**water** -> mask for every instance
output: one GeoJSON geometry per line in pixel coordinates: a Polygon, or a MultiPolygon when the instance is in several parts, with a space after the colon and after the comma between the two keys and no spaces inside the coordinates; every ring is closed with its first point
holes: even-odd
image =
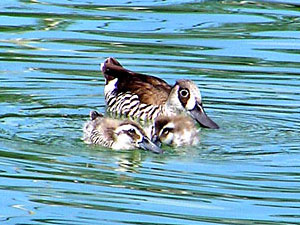
{"type": "Polygon", "coordinates": [[[63,1],[3,0],[0,6],[0,194],[0,224],[298,224],[300,220],[300,157],[299,153],[300,69],[300,20],[299,4],[298,0],[240,1],[152,1],[63,1]],[[200,134],[201,142],[200,146],[175,149],[165,147],[165,155],[157,155],[138,150],[117,152],[99,147],[87,146],[82,141],[82,125],[87,120],[90,109],[105,112],[103,89],[104,80],[99,70],[100,63],[108,56],[114,56],[128,69],[161,77],[171,83],[180,78],[193,79],[201,90],[206,110],[209,116],[221,126],[220,130],[203,129],[200,134]]]}

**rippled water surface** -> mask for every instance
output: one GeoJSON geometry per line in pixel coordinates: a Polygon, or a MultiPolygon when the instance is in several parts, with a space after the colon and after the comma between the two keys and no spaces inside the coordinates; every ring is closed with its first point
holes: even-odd
{"type": "Polygon", "coordinates": [[[300,222],[300,115],[300,5],[298,0],[240,1],[191,1],[185,0],[163,1],[158,0],[124,1],[69,0],[63,1],[3,0],[0,5],[0,223],[5,224],[295,224],[300,222]],[[161,77],[171,83],[180,78],[193,79],[201,90],[205,108],[210,117],[220,125],[220,130],[201,129],[199,146],[174,149],[165,147],[165,155],[156,155],[138,150],[115,152],[111,150],[84,144],[81,139],[83,123],[87,120],[90,109],[105,112],[103,89],[104,81],[99,69],[100,64],[108,56],[114,56],[128,69],[161,77]]]}

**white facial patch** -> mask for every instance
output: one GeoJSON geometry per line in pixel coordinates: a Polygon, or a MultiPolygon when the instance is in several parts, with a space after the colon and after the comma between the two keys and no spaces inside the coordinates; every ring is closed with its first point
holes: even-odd
{"type": "Polygon", "coordinates": [[[116,89],[116,83],[118,82],[118,78],[114,78],[116,79],[110,80],[107,84],[106,86],[105,84],[104,90],[104,94],[107,95],[107,94],[112,92],[112,91],[116,89]]]}
{"type": "Polygon", "coordinates": [[[190,94],[190,98],[189,98],[185,107],[187,110],[191,110],[194,109],[194,108],[196,104],[196,99],[191,95],[190,94]]]}
{"type": "Polygon", "coordinates": [[[175,86],[172,90],[168,98],[168,101],[166,103],[164,113],[165,115],[172,116],[172,115],[180,113],[183,110],[182,105],[179,99],[178,92],[179,87],[177,86],[175,86]]]}
{"type": "Polygon", "coordinates": [[[135,147],[132,142],[132,138],[126,134],[124,133],[120,133],[122,134],[117,134],[117,137],[115,142],[113,143],[112,148],[116,150],[121,149],[131,149],[135,147]]]}
{"type": "Polygon", "coordinates": [[[194,109],[194,106],[195,108],[197,102],[200,103],[201,103],[202,99],[201,96],[200,91],[195,84],[194,88],[191,88],[190,91],[190,95],[189,100],[188,100],[185,108],[188,110],[190,110],[194,109]]]}

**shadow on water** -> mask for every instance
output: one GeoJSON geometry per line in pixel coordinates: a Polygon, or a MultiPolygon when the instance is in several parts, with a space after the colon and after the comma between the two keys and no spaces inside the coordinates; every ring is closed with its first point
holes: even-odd
{"type": "Polygon", "coordinates": [[[170,3],[166,1],[65,1],[14,1],[2,1],[1,8],[0,33],[0,189],[1,193],[0,222],[12,224],[235,224],[297,224],[300,218],[299,209],[299,110],[300,106],[299,87],[300,42],[298,1],[194,1],[177,0],[170,3]],[[161,77],[173,85],[176,79],[185,78],[194,80],[200,88],[207,113],[220,125],[221,129],[217,130],[202,129],[200,133],[201,145],[176,149],[164,146],[165,155],[156,155],[142,151],[114,151],[96,146],[88,146],[82,142],[82,126],[87,119],[91,109],[106,112],[103,91],[104,80],[100,72],[100,64],[108,56],[114,56],[128,69],[161,77]]]}

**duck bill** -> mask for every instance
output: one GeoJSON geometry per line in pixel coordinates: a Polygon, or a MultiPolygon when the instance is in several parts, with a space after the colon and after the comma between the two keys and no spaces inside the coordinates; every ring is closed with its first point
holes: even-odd
{"type": "Polygon", "coordinates": [[[190,110],[190,113],[193,118],[200,124],[200,126],[207,128],[215,129],[219,129],[219,126],[213,121],[209,118],[205,112],[203,107],[202,104],[198,103],[197,102],[194,108],[195,109],[190,110]]]}
{"type": "Polygon", "coordinates": [[[159,154],[163,153],[163,150],[161,149],[148,139],[148,138],[145,137],[141,140],[143,141],[139,143],[139,145],[142,149],[147,150],[148,150],[154,153],[159,154]]]}
{"type": "Polygon", "coordinates": [[[154,134],[151,140],[152,142],[153,143],[160,148],[162,144],[160,139],[159,139],[158,135],[154,134]]]}

